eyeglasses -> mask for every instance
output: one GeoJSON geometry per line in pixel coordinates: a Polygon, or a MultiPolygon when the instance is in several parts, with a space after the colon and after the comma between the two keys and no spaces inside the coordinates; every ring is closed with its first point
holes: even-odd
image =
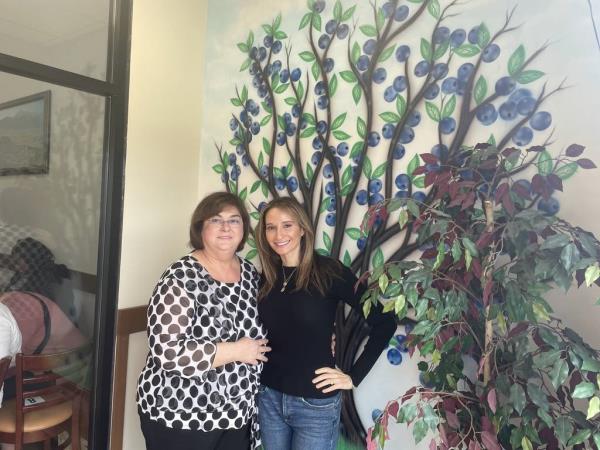
{"type": "Polygon", "coordinates": [[[226,223],[229,227],[234,228],[242,226],[242,222],[241,218],[234,217],[234,218],[225,219],[218,217],[212,217],[214,218],[206,219],[206,223],[214,227],[222,228],[226,223]]]}

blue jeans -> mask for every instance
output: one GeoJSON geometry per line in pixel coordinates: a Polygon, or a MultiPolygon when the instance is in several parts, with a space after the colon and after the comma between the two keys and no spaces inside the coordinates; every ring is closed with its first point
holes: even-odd
{"type": "Polygon", "coordinates": [[[319,399],[300,397],[285,394],[261,384],[258,397],[259,420],[262,442],[265,450],[335,450],[338,438],[341,407],[341,391],[329,398],[319,399]]]}

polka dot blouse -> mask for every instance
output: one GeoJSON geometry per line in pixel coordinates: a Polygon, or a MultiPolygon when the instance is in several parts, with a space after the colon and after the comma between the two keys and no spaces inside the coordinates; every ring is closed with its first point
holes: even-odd
{"type": "Polygon", "coordinates": [[[245,336],[255,339],[265,338],[265,333],[258,322],[256,296],[259,276],[251,263],[241,258],[241,278],[239,282],[225,283],[213,279],[194,257],[186,255],[168,268],[159,281],[149,302],[147,331],[149,344],[149,353],[138,382],[137,400],[140,411],[151,419],[173,428],[209,431],[216,429],[241,428],[251,419],[253,434],[257,438],[256,408],[255,401],[262,364],[253,366],[245,363],[231,363],[212,369],[217,342],[234,342],[245,336]]]}

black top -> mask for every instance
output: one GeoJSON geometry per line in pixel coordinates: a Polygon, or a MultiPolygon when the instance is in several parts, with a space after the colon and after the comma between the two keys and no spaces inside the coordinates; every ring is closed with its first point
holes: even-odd
{"type": "MultiPolygon", "coordinates": [[[[338,264],[340,268],[340,277],[334,277],[333,283],[324,297],[315,289],[295,291],[296,272],[293,274],[284,292],[280,292],[283,281],[282,269],[271,292],[258,303],[259,316],[265,327],[272,351],[267,354],[269,360],[264,365],[260,381],[267,386],[290,395],[313,398],[323,398],[335,395],[337,391],[325,394],[316,388],[311,379],[316,377],[315,370],[322,367],[335,367],[335,361],[331,351],[331,342],[337,305],[341,302],[348,304],[363,316],[360,300],[366,289],[365,284],[361,284],[355,292],[357,279],[349,269],[338,262],[330,259],[330,263],[338,264]]],[[[380,308],[373,308],[367,318],[367,322],[371,327],[368,341],[349,373],[355,387],[360,383],[374,364],[396,330],[396,325],[392,314],[382,314],[380,308]]],[[[324,257],[316,256],[317,266],[327,263],[324,257]]],[[[287,278],[292,272],[294,268],[284,267],[287,278]]]]}

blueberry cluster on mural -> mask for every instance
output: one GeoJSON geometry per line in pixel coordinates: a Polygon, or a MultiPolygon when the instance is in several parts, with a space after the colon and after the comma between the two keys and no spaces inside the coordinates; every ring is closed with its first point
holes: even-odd
{"type": "MultiPolygon", "coordinates": [[[[252,205],[251,216],[256,220],[266,200],[284,195],[297,197],[321,233],[320,253],[338,258],[358,273],[389,260],[401,260],[419,247],[412,237],[412,224],[401,231],[397,215],[377,216],[367,237],[358,227],[362,213],[387,198],[409,199],[420,208],[429,202],[427,174],[438,172],[442,166],[462,166],[462,148],[475,143],[475,136],[485,130],[487,141],[500,151],[511,145],[547,144],[553,115],[542,109],[549,97],[562,89],[562,85],[550,90],[538,81],[545,75],[534,67],[536,59],[545,49],[545,45],[528,55],[523,45],[502,47],[502,37],[515,29],[510,25],[514,10],[507,13],[505,23],[493,33],[484,22],[451,29],[444,23],[459,11],[459,1],[422,0],[390,1],[370,4],[370,17],[356,17],[356,6],[343,5],[340,0],[333,2],[307,0],[307,10],[297,27],[306,35],[305,48],[291,47],[279,14],[271,23],[262,25],[262,39],[250,31],[246,40],[237,44],[244,58],[240,71],[251,80],[249,89],[243,82],[230,100],[235,109],[228,125],[232,133],[229,151],[218,145],[219,163],[213,167],[227,189],[252,205]],[[358,113],[352,124],[350,111],[338,111],[351,98],[358,113]],[[380,246],[394,247],[385,256],[380,246]],[[417,45],[410,44],[416,35],[421,36],[417,45]]],[[[550,193],[537,200],[537,207],[550,215],[559,211],[558,201],[550,193]]],[[[557,171],[557,176],[565,180],[577,170],[576,162],[557,171]]],[[[254,240],[250,239],[249,259],[256,255],[254,240]]],[[[461,175],[466,179],[474,174],[465,169],[461,175]]],[[[536,187],[523,185],[533,193],[536,187]]]]}

